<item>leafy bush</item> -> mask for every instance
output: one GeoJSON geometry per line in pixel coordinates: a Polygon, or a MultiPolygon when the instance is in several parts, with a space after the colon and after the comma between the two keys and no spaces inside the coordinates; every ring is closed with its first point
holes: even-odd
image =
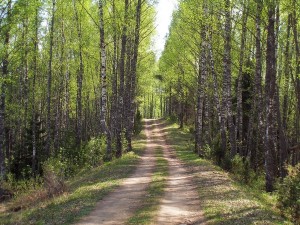
{"type": "Polygon", "coordinates": [[[64,181],[65,179],[65,173],[66,165],[62,161],[57,158],[49,158],[43,165],[44,185],[46,190],[49,197],[53,197],[54,196],[62,193],[66,190],[66,186],[64,181]]]}
{"type": "Polygon", "coordinates": [[[173,114],[169,116],[168,120],[173,123],[177,122],[178,120],[177,116],[174,114],[173,114]]]}
{"type": "Polygon", "coordinates": [[[238,180],[247,184],[248,184],[251,179],[253,173],[250,167],[250,163],[249,159],[244,159],[239,155],[237,155],[232,159],[231,164],[231,168],[232,172],[238,180]]]}
{"type": "Polygon", "coordinates": [[[215,153],[212,147],[207,144],[203,147],[202,151],[203,149],[203,154],[204,158],[212,160],[216,159],[215,158],[215,153]]]}
{"type": "Polygon", "coordinates": [[[217,163],[217,165],[221,166],[222,164],[222,160],[223,160],[225,156],[225,152],[222,150],[221,141],[221,137],[219,133],[213,138],[212,143],[212,149],[211,156],[213,160],[217,163]]]}
{"type": "Polygon", "coordinates": [[[105,137],[99,137],[97,138],[93,138],[89,141],[80,146],[74,146],[68,145],[65,147],[61,147],[57,153],[54,158],[63,164],[64,168],[63,169],[63,174],[66,178],[71,177],[75,174],[80,170],[84,168],[89,168],[98,166],[102,164],[104,155],[105,154],[106,144],[105,145],[106,140],[105,137]]]}
{"type": "Polygon", "coordinates": [[[84,159],[84,163],[88,166],[93,167],[101,165],[103,162],[103,157],[105,156],[106,146],[106,139],[103,135],[102,137],[94,138],[91,139],[86,145],[83,149],[84,159]]]}
{"type": "Polygon", "coordinates": [[[225,153],[223,158],[221,158],[221,165],[220,165],[223,169],[227,171],[231,171],[232,167],[232,161],[230,157],[230,153],[228,152],[225,153]]]}
{"type": "Polygon", "coordinates": [[[16,176],[12,173],[8,173],[7,176],[6,181],[3,181],[0,187],[7,191],[8,192],[13,196],[18,197],[20,194],[32,191],[34,191],[41,188],[43,183],[43,179],[38,175],[29,179],[16,179],[16,176]]]}
{"type": "Polygon", "coordinates": [[[288,166],[288,175],[283,181],[279,188],[278,195],[278,205],[282,212],[288,216],[291,217],[292,221],[297,225],[299,225],[300,223],[300,163],[294,167],[290,166],[289,168],[288,166]]]}
{"type": "Polygon", "coordinates": [[[134,133],[135,135],[139,134],[142,130],[142,116],[139,109],[138,111],[137,109],[137,112],[135,116],[134,125],[134,133]]]}
{"type": "Polygon", "coordinates": [[[193,126],[189,126],[188,130],[190,134],[196,135],[195,134],[195,127],[193,126]]]}
{"type": "Polygon", "coordinates": [[[84,155],[82,152],[82,147],[74,147],[69,146],[65,147],[61,147],[55,156],[50,160],[57,160],[63,167],[61,172],[64,177],[67,178],[71,177],[78,172],[78,169],[83,167],[82,166],[84,165],[83,160],[84,155]]]}

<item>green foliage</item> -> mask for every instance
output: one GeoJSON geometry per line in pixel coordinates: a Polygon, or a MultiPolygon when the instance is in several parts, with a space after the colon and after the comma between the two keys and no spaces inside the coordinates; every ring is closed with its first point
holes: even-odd
{"type": "Polygon", "coordinates": [[[137,110],[137,112],[135,116],[134,125],[134,134],[137,135],[141,132],[143,127],[142,124],[142,116],[140,110],[137,110]]]}
{"type": "Polygon", "coordinates": [[[299,225],[300,223],[300,163],[294,167],[290,166],[288,169],[288,176],[285,178],[280,186],[278,193],[279,198],[278,199],[278,203],[279,207],[283,213],[289,216],[295,224],[299,225]]]}
{"type": "Polygon", "coordinates": [[[194,135],[195,133],[195,126],[189,126],[188,130],[189,132],[190,133],[194,135]]]}
{"type": "Polygon", "coordinates": [[[250,166],[250,162],[248,158],[245,159],[239,155],[237,155],[232,159],[231,164],[231,172],[235,175],[236,179],[243,183],[248,184],[253,176],[253,172],[250,166]]]}
{"type": "Polygon", "coordinates": [[[202,199],[201,203],[205,216],[207,224],[220,224],[224,225],[241,224],[259,224],[263,225],[272,224],[292,224],[283,220],[275,209],[276,198],[268,193],[264,192],[264,181],[263,177],[255,177],[250,183],[251,187],[240,182],[234,182],[229,173],[225,172],[218,167],[214,165],[209,161],[198,157],[198,155],[184,147],[186,142],[191,136],[189,133],[176,129],[179,127],[173,124],[167,127],[169,144],[176,150],[176,156],[191,168],[190,175],[194,175],[193,179],[197,185],[200,199],[202,199]],[[255,187],[262,187],[258,190],[252,187],[253,182],[255,187]]]}
{"type": "Polygon", "coordinates": [[[33,177],[29,179],[16,179],[16,176],[12,173],[8,173],[7,176],[6,181],[3,181],[3,183],[1,183],[1,187],[5,190],[9,191],[15,198],[25,193],[36,190],[41,188],[43,184],[43,178],[39,176],[33,177]]]}
{"type": "Polygon", "coordinates": [[[221,164],[222,165],[220,165],[223,169],[227,171],[231,171],[232,167],[232,161],[230,157],[230,155],[227,151],[226,154],[225,154],[223,159],[222,157],[221,164]]]}
{"type": "Polygon", "coordinates": [[[210,159],[216,162],[217,164],[217,165],[221,166],[222,162],[222,161],[224,158],[225,154],[222,149],[221,142],[221,137],[219,133],[213,138],[211,146],[209,149],[210,151],[208,159],[210,159]]]}
{"type": "MultiPolygon", "coordinates": [[[[89,214],[94,208],[97,202],[119,185],[123,179],[127,177],[136,167],[139,161],[139,156],[134,153],[142,154],[145,148],[146,139],[143,137],[138,138],[140,139],[134,141],[134,151],[124,155],[121,159],[115,159],[109,163],[105,163],[99,167],[86,169],[77,174],[66,182],[68,187],[68,194],[46,200],[44,199],[40,199],[33,205],[17,212],[13,212],[9,211],[4,213],[0,213],[0,218],[1,224],[61,224],[73,224],[82,217],[89,214]]],[[[63,166],[63,164],[56,159],[51,159],[46,165],[49,169],[60,173],[60,169],[55,169],[56,166],[63,166]]]]}
{"type": "Polygon", "coordinates": [[[92,138],[86,145],[83,149],[83,154],[85,165],[93,167],[98,166],[102,164],[104,155],[105,155],[106,145],[106,138],[103,136],[96,138],[92,138]]]}
{"type": "Polygon", "coordinates": [[[103,163],[103,159],[105,155],[106,145],[106,139],[103,135],[97,138],[93,138],[81,146],[77,147],[75,146],[72,140],[68,141],[71,142],[65,146],[60,148],[55,156],[52,160],[56,160],[61,163],[61,167],[63,176],[67,177],[71,177],[79,171],[85,168],[92,168],[100,165],[103,163]]]}
{"type": "Polygon", "coordinates": [[[176,115],[174,114],[173,114],[169,116],[169,121],[172,123],[174,123],[178,121],[178,119],[176,115]]]}
{"type": "MultiPolygon", "coordinates": [[[[100,57],[98,44],[99,40],[99,11],[97,1],[72,1],[58,0],[54,1],[29,0],[14,1],[0,0],[0,59],[8,63],[8,73],[0,77],[1,90],[5,96],[5,115],[2,119],[5,125],[5,133],[2,140],[5,145],[3,156],[8,160],[6,171],[14,174],[16,180],[29,179],[37,174],[42,175],[42,165],[49,155],[45,148],[49,146],[52,156],[69,166],[64,172],[67,177],[73,175],[78,168],[86,166],[96,166],[102,163],[104,141],[97,138],[101,133],[99,114],[101,93],[99,76],[101,68],[99,65],[100,57]],[[33,146],[33,128],[36,128],[36,158],[32,158],[33,146]],[[48,94],[51,107],[50,111],[46,111],[48,94]],[[51,23],[52,16],[54,16],[54,25],[52,34],[51,23]],[[77,145],[88,140],[92,141],[81,146],[77,145]],[[50,141],[45,146],[46,134],[50,141]],[[55,3],[54,15],[52,15],[53,2],[55,3]],[[48,131],[48,117],[51,123],[48,131]],[[51,73],[51,79],[46,78],[51,73]]],[[[127,23],[128,50],[126,58],[132,58],[134,36],[136,27],[137,1],[130,4],[127,20],[125,16],[124,2],[118,1],[106,1],[104,9],[105,37],[110,44],[106,46],[107,58],[107,99],[111,102],[113,93],[119,89],[120,82],[114,80],[115,61],[119,61],[121,47],[114,53],[113,37],[117,37],[116,44],[120,43],[123,24],[127,23]],[[117,89],[112,89],[114,82],[117,89]]],[[[154,32],[154,27],[155,9],[152,1],[144,1],[142,5],[142,14],[140,20],[140,42],[138,48],[138,61],[136,71],[126,71],[125,78],[129,78],[129,73],[134,73],[138,77],[133,98],[140,92],[140,85],[152,73],[155,62],[155,55],[150,49],[154,32]]],[[[109,103],[107,110],[108,114],[113,104],[109,103]]],[[[133,62],[126,60],[126,67],[133,62]]],[[[135,131],[140,132],[140,125],[135,131]]]]}
{"type": "Polygon", "coordinates": [[[47,156],[46,155],[44,150],[45,144],[45,131],[42,125],[42,122],[40,118],[40,115],[36,114],[34,120],[30,119],[29,121],[29,125],[26,129],[23,135],[23,145],[20,143],[14,147],[14,157],[11,158],[10,167],[10,171],[14,176],[18,180],[29,179],[35,175],[42,175],[41,165],[45,160],[47,156]],[[32,164],[33,158],[32,154],[33,148],[33,122],[35,126],[35,137],[36,157],[35,155],[36,165],[33,172],[32,168],[32,164]]]}
{"type": "Polygon", "coordinates": [[[215,152],[214,152],[212,147],[207,144],[203,147],[203,150],[202,148],[204,158],[209,159],[211,160],[215,158],[215,152]]]}
{"type": "Polygon", "coordinates": [[[43,163],[43,167],[44,185],[47,191],[48,196],[52,197],[58,194],[59,194],[63,193],[66,189],[65,180],[65,171],[67,167],[67,165],[57,158],[49,158],[48,160],[43,163]]]}

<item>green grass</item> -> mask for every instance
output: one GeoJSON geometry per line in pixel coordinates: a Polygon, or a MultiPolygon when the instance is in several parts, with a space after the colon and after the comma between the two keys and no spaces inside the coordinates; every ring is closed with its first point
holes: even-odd
{"type": "Polygon", "coordinates": [[[71,180],[67,181],[68,191],[60,196],[42,201],[31,207],[17,212],[5,211],[0,214],[0,224],[58,224],[70,224],[75,222],[92,211],[98,201],[118,186],[123,179],[129,176],[129,175],[136,167],[139,161],[139,156],[145,148],[146,140],[144,135],[141,135],[135,139],[133,144],[134,148],[134,152],[126,154],[120,159],[116,159],[101,166],[96,168],[83,171],[77,175],[71,180]]]}
{"type": "Polygon", "coordinates": [[[158,211],[160,199],[163,197],[165,186],[166,188],[166,178],[168,175],[168,162],[163,157],[161,148],[156,149],[156,168],[152,176],[152,180],[147,190],[146,198],[144,200],[143,204],[136,212],[127,222],[128,225],[139,225],[150,224],[158,211]]]}
{"type": "Polygon", "coordinates": [[[171,145],[176,151],[177,156],[188,166],[190,172],[194,174],[194,180],[197,185],[202,208],[208,224],[220,224],[224,225],[241,224],[259,224],[263,225],[272,224],[291,224],[280,217],[278,210],[276,208],[276,196],[268,194],[260,189],[240,183],[233,179],[232,175],[224,171],[219,167],[215,165],[211,162],[200,158],[193,152],[192,135],[186,131],[182,130],[179,130],[177,124],[170,124],[165,127],[165,129],[168,133],[168,139],[171,145]]]}

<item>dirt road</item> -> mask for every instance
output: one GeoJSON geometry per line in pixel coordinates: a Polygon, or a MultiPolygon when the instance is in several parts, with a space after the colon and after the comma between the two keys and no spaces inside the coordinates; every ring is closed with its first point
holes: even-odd
{"type": "Polygon", "coordinates": [[[167,187],[165,191],[165,195],[161,202],[160,209],[157,217],[153,224],[162,224],[167,225],[182,224],[205,224],[203,214],[200,208],[200,201],[198,197],[197,188],[193,183],[193,177],[188,172],[185,168],[183,164],[176,158],[174,151],[170,148],[165,139],[166,132],[161,124],[159,131],[157,135],[158,136],[162,146],[164,154],[164,158],[168,160],[169,168],[169,175],[167,183],[167,187]]]}
{"type": "Polygon", "coordinates": [[[165,195],[161,202],[157,218],[154,218],[153,224],[204,224],[197,192],[196,188],[193,184],[192,179],[179,161],[172,152],[166,142],[162,122],[161,120],[146,120],[145,131],[147,138],[147,144],[145,153],[141,158],[141,162],[133,174],[122,182],[121,186],[98,202],[94,210],[91,214],[81,220],[77,225],[116,225],[123,224],[131,217],[141,204],[146,195],[146,189],[151,181],[151,176],[155,167],[154,150],[160,146],[163,150],[165,159],[167,159],[169,166],[169,176],[167,182],[167,187],[165,191],[165,195]]]}

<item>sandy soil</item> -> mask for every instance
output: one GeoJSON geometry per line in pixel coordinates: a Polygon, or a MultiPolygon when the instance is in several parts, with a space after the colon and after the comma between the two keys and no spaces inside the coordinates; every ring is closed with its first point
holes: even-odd
{"type": "Polygon", "coordinates": [[[162,224],[166,225],[170,224],[175,225],[179,224],[183,225],[198,224],[206,224],[200,206],[200,201],[198,197],[197,188],[193,181],[193,175],[188,172],[180,161],[176,157],[174,152],[167,143],[165,138],[166,134],[163,130],[162,126],[159,133],[162,148],[163,146],[164,158],[168,160],[169,168],[169,176],[167,182],[167,187],[165,191],[165,195],[161,202],[160,209],[158,213],[158,216],[153,224],[162,224]]]}

